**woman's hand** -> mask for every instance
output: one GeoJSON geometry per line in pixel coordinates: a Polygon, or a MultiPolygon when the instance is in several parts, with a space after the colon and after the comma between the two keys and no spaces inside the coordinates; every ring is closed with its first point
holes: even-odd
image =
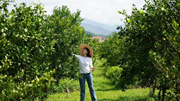
{"type": "Polygon", "coordinates": [[[90,69],[93,71],[96,69],[94,67],[90,69]]]}

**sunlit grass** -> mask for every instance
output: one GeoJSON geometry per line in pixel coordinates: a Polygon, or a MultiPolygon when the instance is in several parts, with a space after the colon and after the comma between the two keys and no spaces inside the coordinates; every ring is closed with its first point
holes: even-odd
{"type": "MultiPolygon", "coordinates": [[[[93,80],[94,86],[96,93],[98,101],[154,101],[153,98],[148,97],[150,90],[149,88],[143,89],[144,88],[134,89],[129,89],[124,92],[122,92],[122,90],[116,88],[115,85],[112,84],[110,80],[105,77],[104,78],[103,72],[104,68],[102,66],[102,61],[99,61],[97,65],[95,64],[96,69],[93,73],[92,71],[93,76],[93,80]]],[[[59,93],[51,95],[49,95],[46,101],[80,101],[80,91],[74,91],[76,92],[72,92],[69,94],[69,98],[68,98],[66,93],[59,93]]],[[[85,101],[91,101],[91,98],[90,93],[86,82],[86,94],[85,101]]]]}

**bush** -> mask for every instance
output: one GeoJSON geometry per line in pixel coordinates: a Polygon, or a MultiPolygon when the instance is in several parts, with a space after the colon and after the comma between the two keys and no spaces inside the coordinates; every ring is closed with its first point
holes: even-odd
{"type": "Polygon", "coordinates": [[[51,85],[51,82],[49,82],[48,87],[48,92],[51,93],[59,93],[68,92],[72,92],[76,90],[80,90],[79,85],[79,84],[78,80],[67,78],[63,78],[65,79],[60,79],[59,82],[60,83],[54,82],[53,81],[51,85]]]}
{"type": "Polygon", "coordinates": [[[68,78],[63,78],[65,79],[61,79],[59,82],[59,83],[58,87],[59,85],[58,90],[61,92],[69,92],[67,91],[73,92],[75,90],[79,90],[79,82],[76,80],[68,78]]]}
{"type": "MultiPolygon", "coordinates": [[[[105,69],[105,76],[112,80],[113,83],[118,87],[123,87],[123,83],[124,83],[126,78],[121,76],[122,74],[123,68],[122,68],[118,66],[109,66],[109,67],[105,69]]],[[[139,87],[139,82],[137,76],[134,76],[133,79],[132,78],[130,82],[132,83],[130,85],[126,85],[125,89],[126,88],[130,88],[128,89],[135,88],[139,87]]]]}
{"type": "Polygon", "coordinates": [[[1,0],[0,3],[0,53],[0,95],[1,101],[17,100],[28,99],[33,100],[37,97],[42,98],[46,97],[47,93],[47,86],[50,81],[50,89],[58,89],[58,86],[52,86],[52,82],[55,78],[59,83],[59,78],[64,77],[77,78],[75,74],[80,70],[77,67],[78,63],[75,61],[75,57],[71,55],[71,51],[69,49],[70,44],[74,46],[74,52],[77,53],[79,44],[84,43],[93,44],[93,41],[88,41],[92,39],[86,36],[83,27],[80,26],[83,19],[80,16],[80,11],[74,12],[76,13],[71,13],[69,9],[65,6],[59,7],[55,7],[52,15],[46,15],[43,7],[41,3],[39,4],[32,3],[29,7],[26,3],[22,3],[19,5],[15,4],[13,9],[10,11],[8,11],[9,0],[1,0]]]}
{"type": "Polygon", "coordinates": [[[105,75],[109,78],[116,84],[117,84],[121,77],[121,73],[123,69],[118,66],[110,66],[112,67],[109,66],[106,70],[105,75]]]}

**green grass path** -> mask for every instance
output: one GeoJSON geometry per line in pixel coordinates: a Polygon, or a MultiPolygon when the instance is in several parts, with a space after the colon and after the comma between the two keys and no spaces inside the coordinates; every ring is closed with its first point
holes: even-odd
{"type": "MultiPolygon", "coordinates": [[[[153,99],[149,97],[148,98],[149,90],[150,89],[130,89],[125,91],[127,92],[122,92],[122,90],[116,89],[114,85],[110,83],[112,82],[111,81],[105,77],[104,78],[103,71],[105,67],[102,67],[102,61],[98,61],[96,65],[95,63],[94,67],[96,67],[96,69],[93,73],[92,71],[93,76],[93,80],[94,86],[98,101],[153,101],[153,99]]],[[[49,95],[47,100],[45,101],[80,101],[80,91],[76,91],[69,94],[69,98],[67,98],[67,94],[65,93],[59,93],[51,95],[49,95]]],[[[90,93],[86,82],[86,92],[85,101],[91,101],[91,98],[90,93]]]]}

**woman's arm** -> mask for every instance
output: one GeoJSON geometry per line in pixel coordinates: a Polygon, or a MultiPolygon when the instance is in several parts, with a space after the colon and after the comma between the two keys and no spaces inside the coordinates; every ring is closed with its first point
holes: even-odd
{"type": "Polygon", "coordinates": [[[93,72],[95,69],[93,66],[92,62],[92,58],[91,57],[90,63],[90,67],[93,72]]]}
{"type": "MultiPolygon", "coordinates": [[[[80,56],[78,55],[76,55],[72,53],[74,52],[70,53],[77,58],[80,56]]],[[[70,45],[69,49],[72,51],[72,45],[70,45]]]]}

